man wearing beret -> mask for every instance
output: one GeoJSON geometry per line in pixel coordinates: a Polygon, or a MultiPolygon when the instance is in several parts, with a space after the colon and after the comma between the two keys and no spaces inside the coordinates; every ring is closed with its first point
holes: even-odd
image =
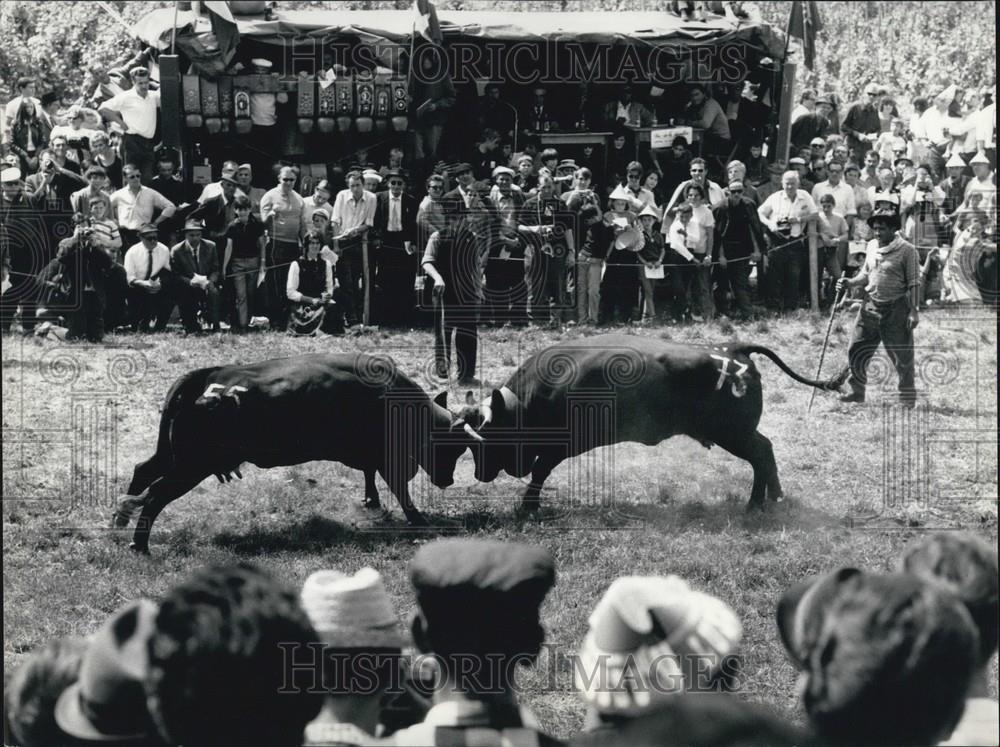
{"type": "Polygon", "coordinates": [[[897,371],[901,405],[914,408],[916,401],[913,330],[917,327],[920,289],[920,272],[917,250],[897,233],[900,223],[899,214],[891,209],[877,209],[867,221],[877,236],[869,244],[864,267],[852,278],[840,277],[836,287],[838,294],[843,287],[864,287],[866,299],[860,309],[848,352],[848,365],[841,375],[849,384],[851,392],[841,398],[841,402],[864,403],[868,365],[879,344],[883,344],[897,371]]]}
{"type": "Polygon", "coordinates": [[[397,745],[447,745],[457,747],[474,744],[555,745],[556,741],[538,731],[532,714],[515,702],[515,665],[533,663],[545,638],[539,617],[539,607],[555,581],[554,561],[548,552],[536,546],[467,539],[449,539],[429,543],[419,550],[411,563],[410,576],[418,607],[412,623],[413,641],[422,652],[433,655],[440,670],[440,681],[434,691],[434,704],[422,723],[396,732],[389,743],[397,745]]]}

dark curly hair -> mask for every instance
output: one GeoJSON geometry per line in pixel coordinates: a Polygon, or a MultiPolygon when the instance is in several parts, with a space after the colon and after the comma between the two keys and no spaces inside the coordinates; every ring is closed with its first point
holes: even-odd
{"type": "Polygon", "coordinates": [[[151,714],[166,741],[193,747],[200,745],[300,745],[306,724],[318,714],[323,700],[313,672],[308,681],[294,681],[292,674],[311,674],[292,668],[294,650],[318,647],[319,639],[293,592],[250,564],[204,569],[170,591],[161,603],[149,645],[149,670],[146,687],[151,714]]]}

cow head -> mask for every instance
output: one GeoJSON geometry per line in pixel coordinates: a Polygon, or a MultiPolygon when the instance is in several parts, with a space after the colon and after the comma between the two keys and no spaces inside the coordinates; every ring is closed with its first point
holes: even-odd
{"type": "Polygon", "coordinates": [[[470,391],[465,405],[459,413],[463,429],[473,442],[471,448],[475,463],[475,478],[482,482],[491,482],[503,470],[514,476],[520,477],[527,472],[519,466],[517,439],[513,438],[519,419],[520,402],[512,391],[505,387],[501,389],[494,389],[488,399],[476,404],[470,391]]]}
{"type": "Polygon", "coordinates": [[[433,426],[428,451],[422,465],[429,475],[433,484],[441,489],[446,488],[453,484],[455,467],[458,460],[476,441],[464,429],[464,422],[461,417],[449,411],[447,404],[447,391],[442,391],[433,400],[431,405],[433,426]]]}

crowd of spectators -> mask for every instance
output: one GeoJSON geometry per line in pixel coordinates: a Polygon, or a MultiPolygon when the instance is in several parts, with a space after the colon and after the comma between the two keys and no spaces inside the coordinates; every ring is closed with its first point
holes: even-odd
{"type": "MultiPolygon", "coordinates": [[[[992,88],[980,95],[949,86],[907,123],[885,90],[870,84],[862,100],[833,118],[834,99],[806,91],[792,116],[790,160],[768,164],[762,141],[732,138],[729,128],[744,135],[758,130],[729,116],[705,86],[692,86],[682,121],[697,123],[698,144],[677,137],[668,149],[641,152],[628,143],[630,129],[657,120],[654,103],[639,101],[630,86],[598,113],[614,131],[607,152],[587,145],[573,159],[540,144],[552,111],[542,87],[516,119],[495,86],[488,86],[476,113],[482,130],[468,153],[449,153],[428,171],[397,144],[379,166],[362,150],[323,180],[291,163],[276,163],[272,174],[256,174],[251,164],[226,160],[216,182],[195,185],[180,178],[177,153],[154,145],[159,100],[144,66],[131,70],[131,87],[100,105],[98,126],[84,127],[85,112],[75,105],[62,112],[59,96],[38,93],[33,78],[18,80],[19,95],[7,104],[2,176],[3,330],[9,330],[19,308],[22,331],[99,341],[106,331],[164,330],[177,307],[184,331],[243,331],[259,325],[300,334],[338,333],[367,324],[410,327],[434,325],[444,351],[453,329],[460,359],[466,359],[476,326],[492,325],[700,322],[722,314],[741,321],[769,311],[786,312],[809,304],[808,235],[817,236],[822,304],[835,301],[835,280],[860,268],[872,234],[865,217],[886,204],[900,215],[900,235],[920,251],[924,303],[996,301],[995,107],[992,88]],[[463,318],[441,330],[438,306],[461,305],[463,318]],[[459,277],[443,261],[473,269],[459,277]]],[[[753,104],[753,85],[747,85],[737,111],[753,104]]]]}
{"type": "MultiPolygon", "coordinates": [[[[541,605],[556,582],[555,559],[542,547],[476,539],[443,539],[422,545],[411,561],[409,575],[416,609],[405,634],[378,570],[320,570],[307,577],[298,594],[259,568],[245,565],[204,569],[166,592],[161,599],[136,599],[117,610],[88,637],[53,640],[30,654],[5,683],[5,743],[22,747],[108,743],[134,745],[558,745],[522,700],[522,668],[533,667],[544,645],[559,633],[542,628],[541,605]]],[[[742,698],[744,628],[733,607],[675,575],[620,577],[612,582],[589,615],[585,637],[570,658],[574,685],[586,710],[583,731],[565,743],[583,745],[997,744],[999,705],[989,694],[989,667],[998,645],[998,570],[996,549],[971,533],[928,534],[906,547],[890,572],[842,567],[799,581],[774,600],[776,636],[797,671],[804,726],[793,725],[742,698]]]]}

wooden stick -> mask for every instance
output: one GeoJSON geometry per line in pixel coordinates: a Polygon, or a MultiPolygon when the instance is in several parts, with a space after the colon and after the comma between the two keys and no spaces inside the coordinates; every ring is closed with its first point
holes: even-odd
{"type": "Polygon", "coordinates": [[[364,298],[363,319],[362,323],[364,327],[370,326],[370,295],[369,262],[368,239],[366,234],[362,239],[363,267],[364,298]]]}
{"type": "MultiPolygon", "coordinates": [[[[818,380],[821,373],[830,334],[832,329],[832,325],[842,297],[846,290],[846,286],[841,292],[837,294],[831,308],[831,312],[822,348],[819,362],[814,379],[818,380]]],[[[807,415],[811,410],[816,394],[817,388],[813,387],[807,411],[807,415]]]]}

